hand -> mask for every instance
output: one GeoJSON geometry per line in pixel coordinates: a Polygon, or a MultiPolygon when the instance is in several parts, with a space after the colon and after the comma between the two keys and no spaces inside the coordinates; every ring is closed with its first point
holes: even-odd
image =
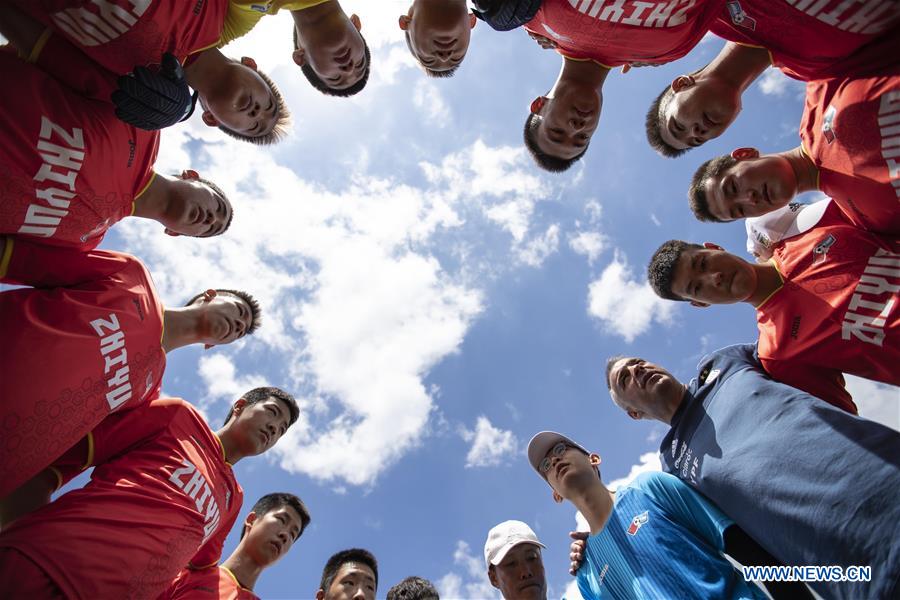
{"type": "Polygon", "coordinates": [[[649,62],[634,62],[623,65],[621,73],[626,73],[633,68],[646,67],[650,66],[657,67],[666,64],[661,62],[657,63],[649,62]]]}
{"type": "Polygon", "coordinates": [[[528,31],[528,35],[543,49],[553,49],[557,48],[558,44],[554,41],[544,36],[528,31]]]}
{"type": "Polygon", "coordinates": [[[584,550],[589,532],[570,532],[569,534],[573,541],[570,546],[570,564],[569,573],[574,576],[584,560],[584,550]]]}
{"type": "Polygon", "coordinates": [[[158,130],[176,124],[192,113],[193,101],[190,89],[184,78],[184,71],[176,58],[171,53],[164,53],[158,73],[141,66],[136,67],[132,73],[118,78],[118,89],[112,93],[112,100],[116,107],[115,114],[119,119],[136,127],[147,130],[158,130]]]}

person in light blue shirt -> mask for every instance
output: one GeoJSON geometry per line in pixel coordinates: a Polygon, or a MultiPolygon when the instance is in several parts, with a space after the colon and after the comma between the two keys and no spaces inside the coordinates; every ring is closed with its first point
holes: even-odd
{"type": "MultiPolygon", "coordinates": [[[[603,484],[599,471],[600,457],[559,433],[544,431],[534,436],[528,446],[528,458],[532,466],[551,487],[555,502],[569,500],[586,518],[591,530],[584,551],[584,561],[577,573],[577,583],[585,600],[609,599],[626,600],[649,598],[691,598],[741,600],[763,600],[767,597],[759,587],[744,580],[743,575],[723,556],[726,552],[743,565],[779,564],[708,500],[674,476],[660,472],[643,474],[614,493],[603,484]]],[[[793,598],[810,598],[808,590],[800,583],[793,588],[793,598]]]]}

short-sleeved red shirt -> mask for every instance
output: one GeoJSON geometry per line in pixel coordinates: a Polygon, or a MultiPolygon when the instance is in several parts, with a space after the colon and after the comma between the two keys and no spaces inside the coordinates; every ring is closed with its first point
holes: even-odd
{"type": "Polygon", "coordinates": [[[0,364],[4,373],[0,379],[0,492],[1,498],[45,468],[112,413],[132,408],[158,396],[167,358],[161,344],[163,329],[163,307],[149,274],[138,258],[125,254],[98,250],[86,252],[0,237],[0,281],[39,286],[0,292],[0,364]]]}
{"type": "Polygon", "coordinates": [[[801,234],[784,239],[774,247],[773,260],[783,278],[783,286],[756,309],[759,332],[758,354],[763,367],[773,378],[805,391],[849,412],[856,413],[856,407],[845,389],[842,372],[900,386],[900,263],[900,238],[876,235],[853,226],[833,202],[815,227],[801,234]]]}
{"type": "Polygon", "coordinates": [[[29,0],[15,0],[25,11],[64,36],[99,65],[118,75],[129,73],[137,66],[159,64],[163,53],[170,52],[182,61],[191,54],[214,47],[218,44],[228,6],[228,0],[105,0],[101,2],[85,2],[81,0],[58,2],[51,10],[29,0]]]}
{"type": "Polygon", "coordinates": [[[160,133],[141,130],[116,119],[112,105],[84,98],[34,67],[5,52],[0,52],[0,72],[16,84],[16,92],[0,95],[0,234],[18,234],[46,243],[87,249],[95,247],[113,224],[132,214],[134,201],[153,180],[160,133]]]}
{"type": "Polygon", "coordinates": [[[803,150],[813,160],[819,171],[819,189],[834,199],[854,224],[872,231],[894,236],[900,235],[900,75],[858,79],[832,79],[807,83],[806,104],[800,127],[800,136],[803,150]]]}
{"type": "Polygon", "coordinates": [[[158,600],[198,600],[202,599],[217,600],[260,600],[251,590],[241,587],[233,573],[225,567],[215,566],[199,570],[185,569],[184,568],[163,596],[158,600]]]}
{"type": "Polygon", "coordinates": [[[664,63],[675,60],[685,55],[700,41],[720,12],[723,0],[566,0],[544,0],[535,17],[525,25],[525,30],[553,40],[562,55],[570,58],[594,60],[609,68],[636,62],[664,63]]]}
{"type": "Polygon", "coordinates": [[[135,410],[117,413],[104,420],[92,433],[95,468],[86,487],[71,492],[19,520],[0,533],[0,547],[16,549],[38,565],[69,598],[155,598],[166,590],[181,569],[201,552],[218,559],[224,540],[239,513],[244,494],[224,456],[220,441],[193,406],[178,398],[157,399],[135,410]]]}
{"type": "Polygon", "coordinates": [[[898,66],[896,58],[900,50],[900,4],[891,0],[846,1],[846,0],[727,0],[719,18],[710,25],[710,30],[723,39],[743,44],[761,46],[769,50],[773,64],[792,77],[805,81],[826,77],[883,74],[886,70],[897,71],[898,66]]]}

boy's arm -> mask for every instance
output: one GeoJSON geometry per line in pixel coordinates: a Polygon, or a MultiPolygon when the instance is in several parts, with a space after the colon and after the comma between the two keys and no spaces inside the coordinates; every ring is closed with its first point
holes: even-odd
{"type": "Polygon", "coordinates": [[[27,59],[43,37],[49,32],[43,25],[8,2],[1,2],[0,7],[0,32],[16,49],[22,59],[27,59]]]}
{"type": "MultiPolygon", "coordinates": [[[[744,566],[782,566],[781,562],[762,547],[742,529],[736,525],[730,525],[724,532],[725,553],[744,566]]],[[[801,582],[783,582],[767,581],[762,583],[774,600],[809,599],[813,597],[806,585],[801,582]]]]}

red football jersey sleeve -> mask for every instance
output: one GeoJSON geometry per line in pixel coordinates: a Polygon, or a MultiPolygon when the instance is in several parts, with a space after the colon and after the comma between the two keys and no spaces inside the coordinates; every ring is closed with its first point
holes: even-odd
{"type": "Polygon", "coordinates": [[[800,127],[800,136],[803,150],[819,168],[819,189],[834,199],[853,223],[868,230],[893,236],[900,236],[900,74],[895,76],[854,79],[832,79],[808,83],[805,108],[800,127]]]}
{"type": "Polygon", "coordinates": [[[242,587],[232,573],[224,567],[215,566],[199,570],[184,569],[166,592],[158,600],[195,600],[207,598],[211,600],[260,600],[252,591],[242,587]]]}
{"type": "Polygon", "coordinates": [[[783,278],[783,286],[757,308],[759,335],[758,354],[763,365],[774,378],[801,389],[854,414],[856,409],[843,387],[841,372],[900,386],[900,286],[900,238],[876,235],[853,226],[832,202],[815,228],[783,240],[774,247],[773,260],[783,278]]]}
{"type": "Polygon", "coordinates": [[[685,55],[700,41],[719,14],[723,0],[620,0],[612,3],[607,0],[544,0],[534,18],[524,26],[526,30],[555,41],[559,53],[568,58],[593,60],[609,68],[631,63],[663,63],[672,61],[685,55]]]}
{"type": "Polygon", "coordinates": [[[0,234],[18,234],[48,243],[83,248],[96,247],[110,226],[132,213],[134,200],[151,182],[159,144],[159,133],[140,130],[117,119],[110,104],[85,99],[52,78],[8,53],[0,53],[0,74],[16,83],[16,92],[0,96],[0,234]]]}
{"type": "MultiPolygon", "coordinates": [[[[0,440],[0,498],[38,473],[93,429],[110,413],[136,406],[157,395],[165,366],[165,353],[162,348],[163,308],[148,272],[136,257],[107,251],[83,252],[22,242],[15,245],[10,264],[16,269],[29,262],[16,257],[29,254],[40,264],[42,258],[57,271],[83,272],[75,284],[50,289],[24,288],[0,292],[0,326],[4,343],[0,345],[0,362],[5,370],[0,382],[0,440]]],[[[44,280],[60,284],[59,279],[45,274],[44,280]]]]}
{"type": "Polygon", "coordinates": [[[196,410],[181,399],[158,399],[140,408],[113,416],[94,432],[98,451],[114,437],[131,436],[132,442],[126,449],[95,468],[86,487],[71,491],[50,504],[22,518],[0,533],[0,547],[14,548],[38,565],[69,598],[154,598],[163,593],[201,544],[213,537],[240,509],[243,494],[224,458],[220,442],[196,410]]]}
{"type": "Polygon", "coordinates": [[[875,75],[898,71],[897,56],[900,51],[900,3],[889,1],[848,2],[844,0],[727,0],[719,18],[710,25],[710,31],[731,42],[763,47],[769,50],[773,65],[780,68],[791,77],[805,81],[826,77],[875,75]]]}
{"type": "Polygon", "coordinates": [[[102,2],[72,2],[67,8],[49,10],[28,0],[16,0],[22,9],[64,36],[83,51],[91,60],[118,75],[129,73],[137,66],[159,65],[163,53],[170,52],[182,61],[192,54],[218,45],[229,0],[106,0],[102,2]]]}

